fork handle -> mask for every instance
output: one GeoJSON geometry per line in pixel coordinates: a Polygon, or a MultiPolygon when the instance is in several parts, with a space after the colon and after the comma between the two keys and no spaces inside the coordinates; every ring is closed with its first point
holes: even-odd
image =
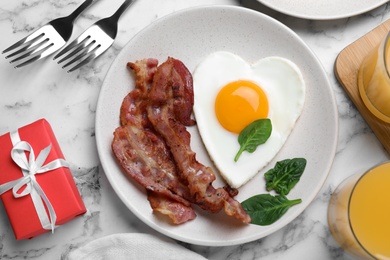
{"type": "Polygon", "coordinates": [[[73,21],[88,7],[94,2],[97,0],[87,0],[82,3],[84,4],[82,4],[68,16],[66,17],[69,19],[72,21],[73,21]]]}
{"type": "Polygon", "coordinates": [[[117,23],[119,19],[124,12],[135,0],[125,0],[123,3],[114,14],[110,17],[111,19],[116,21],[117,23]]]}

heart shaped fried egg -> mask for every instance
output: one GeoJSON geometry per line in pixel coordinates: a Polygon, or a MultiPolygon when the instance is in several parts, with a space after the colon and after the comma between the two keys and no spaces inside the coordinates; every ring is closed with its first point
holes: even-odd
{"type": "Polygon", "coordinates": [[[194,88],[194,112],[201,137],[209,154],[220,174],[231,187],[238,188],[246,183],[271,161],[280,150],[290,134],[303,109],[305,98],[305,84],[302,74],[297,66],[290,60],[280,57],[267,57],[252,64],[248,63],[240,57],[230,52],[220,51],[209,55],[197,66],[193,74],[194,88]],[[234,160],[235,156],[240,147],[238,136],[245,127],[254,121],[263,118],[270,118],[272,125],[271,135],[265,143],[258,146],[254,153],[244,152],[236,163],[234,160]]]}

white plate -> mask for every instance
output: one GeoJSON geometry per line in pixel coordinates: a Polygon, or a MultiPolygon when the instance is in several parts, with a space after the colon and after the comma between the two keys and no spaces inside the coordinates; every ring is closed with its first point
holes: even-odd
{"type": "MultiPolygon", "coordinates": [[[[274,19],[252,10],[234,6],[202,6],[181,11],[164,17],[149,26],[130,40],[117,57],[108,72],[103,84],[98,102],[96,121],[96,131],[97,147],[103,168],[114,190],[132,212],[145,223],[156,230],[175,239],[194,244],[213,246],[222,246],[238,244],[256,240],[272,233],[286,225],[299,215],[309,204],[320,190],[328,174],[335,154],[338,126],[336,104],[328,79],[319,61],[306,45],[294,32],[274,19]],[[301,198],[304,202],[292,208],[280,219],[271,226],[244,225],[221,212],[213,215],[197,209],[198,217],[194,220],[181,225],[175,226],[153,214],[146,197],[144,189],[127,178],[113,156],[110,145],[113,137],[113,131],[119,124],[119,111],[123,98],[134,86],[134,77],[126,67],[126,62],[153,56],[163,62],[169,56],[182,60],[191,72],[207,54],[220,50],[226,50],[239,54],[250,63],[267,56],[278,55],[289,59],[296,63],[301,69],[307,84],[307,97],[303,113],[291,135],[278,155],[271,163],[272,167],[278,160],[295,157],[306,157],[308,164],[301,180],[288,196],[290,199],[301,198]]],[[[237,200],[242,201],[251,196],[265,191],[264,186],[263,174],[261,173],[241,188],[237,200]]],[[[197,159],[204,164],[212,165],[195,126],[188,129],[192,134],[191,145],[197,153],[197,159]]],[[[224,184],[219,177],[213,184],[219,187],[224,184]]]]}
{"type": "Polygon", "coordinates": [[[388,2],[390,0],[256,0],[261,3],[275,10],[292,16],[309,19],[320,20],[336,19],[349,17],[367,12],[388,2]]]}

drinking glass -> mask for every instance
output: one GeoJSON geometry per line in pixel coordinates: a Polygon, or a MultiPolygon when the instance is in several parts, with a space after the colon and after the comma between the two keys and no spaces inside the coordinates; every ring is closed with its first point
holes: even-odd
{"type": "Polygon", "coordinates": [[[364,59],[359,68],[358,83],[359,92],[363,102],[369,111],[375,116],[385,122],[390,124],[390,56],[390,31],[380,43],[380,44],[373,49],[364,59]]]}
{"type": "Polygon", "coordinates": [[[336,241],[346,250],[353,255],[362,259],[390,259],[390,162],[386,162],[372,168],[365,172],[355,174],[344,180],[336,189],[332,195],[329,203],[328,212],[328,224],[331,232],[336,241]]]}

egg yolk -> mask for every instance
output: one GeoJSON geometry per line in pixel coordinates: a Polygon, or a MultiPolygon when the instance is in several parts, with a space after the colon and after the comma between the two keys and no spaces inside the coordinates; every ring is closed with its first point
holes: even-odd
{"type": "Polygon", "coordinates": [[[221,89],[218,94],[215,101],[215,112],[219,122],[228,131],[239,134],[247,125],[258,119],[267,117],[269,107],[267,98],[261,87],[253,82],[246,80],[238,80],[228,84],[221,89]]]}

